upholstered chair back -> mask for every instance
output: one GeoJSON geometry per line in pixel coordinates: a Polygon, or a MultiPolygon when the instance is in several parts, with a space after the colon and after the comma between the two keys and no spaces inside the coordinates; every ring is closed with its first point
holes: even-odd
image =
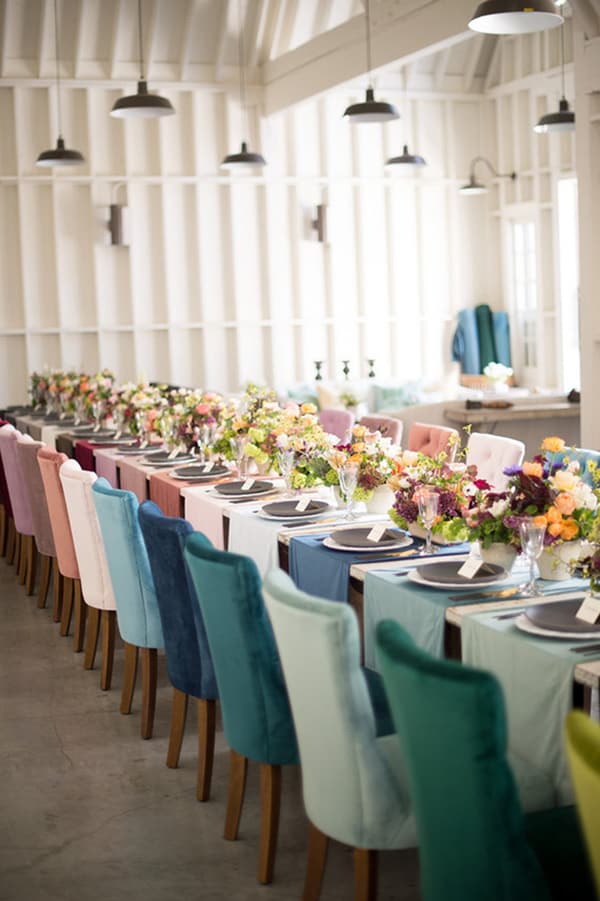
{"type": "Polygon", "coordinates": [[[401,441],[403,429],[403,422],[393,417],[382,416],[378,415],[365,415],[359,420],[359,424],[364,426],[372,432],[379,431],[383,437],[390,438],[393,444],[399,445],[401,441]]]}
{"type": "Polygon", "coordinates": [[[498,490],[502,490],[506,487],[509,477],[504,474],[504,468],[520,465],[523,460],[525,449],[523,442],[510,438],[484,433],[473,433],[469,437],[466,452],[466,465],[476,465],[478,477],[485,480],[498,490]]]}
{"type": "Polygon", "coordinates": [[[409,429],[407,444],[407,450],[421,453],[431,457],[436,457],[440,452],[447,451],[449,463],[454,460],[459,442],[459,435],[455,429],[418,422],[414,422],[409,429]]]}
{"type": "Polygon", "coordinates": [[[17,441],[16,450],[30,503],[35,541],[38,550],[41,554],[52,557],[56,555],[45,490],[37,457],[40,448],[44,446],[42,442],[34,441],[28,436],[24,436],[17,441]]]}
{"type": "Polygon", "coordinates": [[[163,648],[163,637],[154,584],[147,552],[137,517],[138,503],[136,496],[132,492],[112,488],[104,478],[98,478],[92,485],[93,498],[100,525],[116,603],[119,630],[124,641],[132,645],[143,648],[163,648]]]}
{"type": "Polygon", "coordinates": [[[579,448],[566,448],[564,451],[553,454],[546,454],[547,459],[557,463],[577,461],[580,466],[579,473],[584,481],[591,486],[595,484],[593,475],[597,468],[600,468],[600,452],[594,450],[579,448]]]}
{"type": "Polygon", "coordinates": [[[185,519],[166,517],[155,503],[146,500],[139,507],[138,516],[153,575],[164,640],[168,673],[173,686],[180,691],[197,698],[218,698],[217,684],[205,627],[196,596],[195,590],[183,553],[185,538],[194,531],[192,527],[185,519]]]}
{"type": "Polygon", "coordinates": [[[207,633],[218,684],[225,736],[231,748],[243,756],[262,763],[285,764],[298,762],[295,734],[277,648],[261,592],[260,578],[256,565],[251,559],[236,554],[215,550],[203,535],[195,533],[187,538],[184,552],[196,591],[207,633]]]}
{"type": "Polygon", "coordinates": [[[345,440],[348,432],[352,427],[354,420],[353,414],[347,410],[333,409],[322,409],[319,413],[319,420],[321,425],[325,432],[336,436],[339,441],[345,440]]]}
{"type": "Polygon", "coordinates": [[[269,572],[264,583],[265,599],[279,648],[299,743],[305,808],[311,823],[328,836],[357,848],[387,849],[412,846],[416,843],[415,826],[402,778],[396,735],[376,738],[376,725],[366,681],[360,666],[360,645],[356,616],[349,606],[313,597],[299,591],[289,577],[279,569],[269,572]]]}
{"type": "Polygon", "coordinates": [[[584,833],[589,857],[595,881],[597,897],[600,896],[600,725],[581,710],[572,710],[567,716],[565,727],[565,740],[578,810],[584,833]]]}
{"type": "Polygon", "coordinates": [[[116,605],[102,535],[92,495],[92,486],[97,478],[95,474],[89,471],[82,470],[78,462],[68,458],[60,467],[59,473],[72,532],[83,592],[87,604],[101,610],[116,610],[116,605]]]}
{"type": "Polygon", "coordinates": [[[60,467],[68,459],[65,454],[56,451],[44,445],[38,451],[38,462],[45,491],[59,572],[66,578],[79,579],[80,576],[70,523],[59,473],[60,467]]]}
{"type": "MultiPolygon", "coordinates": [[[[2,503],[5,509],[7,516],[12,517],[12,509],[3,463],[1,449],[1,444],[0,446],[0,503],[2,503]]],[[[0,430],[5,426],[10,424],[6,420],[0,419],[0,430]]]]}
{"type": "Polygon", "coordinates": [[[34,534],[33,520],[30,502],[16,448],[18,439],[23,437],[20,431],[9,425],[5,425],[0,430],[0,449],[7,485],[8,493],[10,497],[13,518],[17,531],[23,535],[30,536],[34,534]]]}

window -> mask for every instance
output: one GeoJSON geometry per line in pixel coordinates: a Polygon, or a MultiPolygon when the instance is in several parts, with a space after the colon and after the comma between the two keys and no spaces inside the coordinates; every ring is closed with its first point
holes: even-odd
{"type": "Polygon", "coordinates": [[[513,342],[515,349],[515,363],[520,372],[520,380],[525,384],[535,382],[538,363],[538,333],[536,243],[535,225],[533,221],[511,221],[510,226],[510,245],[512,261],[512,293],[514,314],[513,319],[513,342]]]}
{"type": "Polygon", "coordinates": [[[559,266],[561,374],[562,388],[566,391],[580,387],[579,313],[578,292],[579,279],[578,248],[577,180],[573,178],[559,179],[557,187],[559,266]]]}

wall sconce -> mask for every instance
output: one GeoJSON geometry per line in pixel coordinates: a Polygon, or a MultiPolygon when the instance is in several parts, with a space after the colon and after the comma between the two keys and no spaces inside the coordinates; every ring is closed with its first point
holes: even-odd
{"type": "Polygon", "coordinates": [[[459,189],[460,194],[471,195],[487,193],[487,187],[482,183],[477,181],[475,177],[475,168],[478,163],[484,163],[496,178],[508,178],[514,181],[517,176],[517,172],[505,173],[499,173],[487,158],[480,156],[476,156],[471,162],[470,167],[469,182],[459,189]]]}
{"type": "Polygon", "coordinates": [[[316,218],[311,221],[311,228],[317,233],[317,241],[321,243],[327,243],[327,208],[325,204],[321,203],[316,206],[316,218]]]}
{"type": "Polygon", "coordinates": [[[126,205],[116,202],[116,197],[120,188],[124,188],[127,186],[122,182],[118,182],[113,186],[112,193],[111,202],[108,208],[108,212],[109,216],[107,224],[107,228],[109,235],[109,244],[112,246],[129,246],[129,222],[128,209],[126,205]]]}

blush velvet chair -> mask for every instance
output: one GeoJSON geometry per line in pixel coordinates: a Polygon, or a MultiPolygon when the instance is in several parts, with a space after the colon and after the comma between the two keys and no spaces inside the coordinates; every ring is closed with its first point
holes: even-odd
{"type": "Polygon", "coordinates": [[[20,431],[8,424],[0,428],[0,449],[11,505],[17,539],[17,574],[19,584],[24,584],[28,595],[33,593],[35,584],[36,564],[36,550],[34,542],[34,531],[31,507],[16,447],[18,439],[23,437],[20,431]]]}
{"type": "Polygon", "coordinates": [[[589,858],[594,876],[597,895],[600,899],[600,725],[581,711],[574,710],[567,715],[565,727],[565,737],[567,752],[578,809],[579,818],[583,828],[589,858]]]}
{"type": "Polygon", "coordinates": [[[100,686],[101,690],[109,690],[112,682],[116,627],[116,604],[103,541],[92,493],[92,487],[97,477],[94,472],[83,470],[77,461],[68,459],[61,466],[59,472],[71,528],[85,602],[88,606],[87,615],[87,630],[84,660],[84,669],[93,670],[100,629],[102,634],[102,656],[100,686]]]}
{"type": "Polygon", "coordinates": [[[390,438],[393,444],[399,445],[401,441],[403,429],[403,422],[395,418],[391,417],[375,415],[365,415],[359,421],[359,425],[364,426],[372,432],[379,431],[383,437],[390,438]]]}
{"type": "Polygon", "coordinates": [[[229,840],[236,840],[241,815],[249,759],[260,763],[261,799],[261,829],[258,871],[258,881],[265,884],[272,881],[274,869],[279,819],[282,765],[298,763],[297,744],[279,657],[262,597],[259,573],[253,561],[240,555],[216,550],[202,534],[194,533],[187,538],[184,552],[195,588],[210,647],[218,685],[225,737],[230,747],[230,773],[224,837],[229,840]]]}
{"type": "Polygon", "coordinates": [[[458,432],[454,429],[415,421],[410,427],[406,446],[409,451],[419,452],[431,457],[436,457],[439,453],[446,451],[448,455],[448,462],[452,462],[455,458],[459,440],[458,432]]]}
{"type": "MultiPolygon", "coordinates": [[[[14,523],[12,519],[12,510],[3,466],[1,452],[0,455],[0,556],[6,556],[7,552],[9,524],[12,525],[11,532],[14,542],[14,523]]],[[[9,424],[6,420],[0,418],[0,428],[9,424]]]]}
{"type": "Polygon", "coordinates": [[[155,503],[146,500],[139,507],[138,515],[152,570],[165,646],[167,670],[174,689],[167,766],[174,768],[178,766],[186,718],[189,697],[197,699],[198,721],[198,763],[197,796],[199,801],[208,800],[210,793],[215,737],[217,684],[205,628],[183,552],[185,540],[194,530],[185,519],[166,517],[155,503]]]}
{"type": "Polygon", "coordinates": [[[35,542],[41,563],[37,607],[41,608],[45,607],[51,575],[53,579],[53,609],[57,608],[59,603],[58,594],[59,587],[58,570],[55,564],[56,553],[44,487],[37,457],[39,449],[44,446],[42,442],[34,441],[28,436],[24,436],[17,441],[16,449],[29,499],[32,516],[35,542]]]}
{"type": "MultiPolygon", "coordinates": [[[[62,609],[60,613],[60,634],[64,636],[68,635],[72,615],[74,609],[74,650],[79,653],[84,647],[86,606],[82,597],[80,576],[70,523],[59,473],[60,468],[67,459],[65,455],[43,445],[38,452],[38,462],[45,492],[56,554],[57,565],[62,581],[62,609]]],[[[55,620],[58,616],[58,610],[54,610],[55,620]]]]}
{"type": "Polygon", "coordinates": [[[466,449],[466,465],[476,465],[478,477],[487,481],[497,490],[504,490],[508,482],[508,477],[504,473],[505,468],[520,465],[524,456],[525,446],[522,442],[515,439],[484,433],[478,433],[472,432],[469,437],[466,449]]]}
{"type": "Polygon", "coordinates": [[[318,414],[320,423],[325,432],[336,436],[340,442],[346,440],[347,435],[353,424],[354,420],[353,414],[347,410],[335,409],[322,409],[318,414]]]}
{"type": "Polygon", "coordinates": [[[138,658],[141,648],[142,694],[141,736],[145,739],[152,738],[156,699],[157,675],[157,649],[164,647],[163,635],[153,577],[145,544],[138,520],[138,500],[132,492],[113,488],[104,478],[98,478],[92,485],[93,498],[101,530],[116,603],[118,627],[125,644],[125,660],[120,710],[122,714],[130,714],[136,681],[138,658]]]}
{"type": "Polygon", "coordinates": [[[416,829],[408,798],[398,740],[395,734],[377,737],[375,716],[364,671],[360,668],[360,643],[356,616],[348,606],[310,596],[298,590],[286,574],[278,569],[267,574],[264,584],[264,594],[279,649],[299,744],[304,802],[310,825],[304,901],[316,901],[319,897],[330,837],[354,848],[355,896],[358,901],[375,901],[377,888],[377,850],[410,848],[416,846],[416,829]]]}
{"type": "Polygon", "coordinates": [[[507,728],[501,687],[492,674],[450,661],[436,659],[419,649],[399,624],[390,620],[379,623],[376,630],[377,663],[384,679],[405,764],[417,825],[423,901],[465,901],[472,898],[488,901],[547,901],[551,898],[593,900],[594,892],[574,807],[555,808],[526,815],[522,814],[514,778],[507,760],[507,728]]]}

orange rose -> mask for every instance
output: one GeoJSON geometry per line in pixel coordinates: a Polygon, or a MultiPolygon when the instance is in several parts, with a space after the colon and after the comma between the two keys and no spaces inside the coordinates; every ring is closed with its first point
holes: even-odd
{"type": "Polygon", "coordinates": [[[542,514],[533,517],[533,526],[540,528],[544,527],[548,525],[548,521],[546,516],[542,514]]]}
{"type": "Polygon", "coordinates": [[[556,506],[552,506],[546,512],[546,516],[548,523],[562,523],[562,511],[556,506]]]}
{"type": "Polygon", "coordinates": [[[556,507],[564,516],[570,516],[575,509],[576,505],[574,498],[566,492],[562,492],[557,495],[554,503],[556,507]]]}
{"type": "Polygon", "coordinates": [[[558,537],[561,536],[563,530],[563,526],[562,522],[553,522],[548,526],[547,530],[550,535],[554,537],[558,537]]]}
{"type": "Polygon", "coordinates": [[[529,462],[527,461],[523,463],[522,470],[524,475],[542,478],[543,474],[543,468],[541,463],[535,462],[529,462]]]}
{"type": "Polygon", "coordinates": [[[563,451],[565,447],[565,443],[563,439],[555,436],[549,436],[544,439],[541,445],[541,450],[550,452],[555,453],[563,451]]]}
{"type": "Polygon", "coordinates": [[[561,537],[565,540],[571,540],[577,537],[579,533],[579,527],[577,523],[574,519],[568,519],[563,522],[561,537]]]}

